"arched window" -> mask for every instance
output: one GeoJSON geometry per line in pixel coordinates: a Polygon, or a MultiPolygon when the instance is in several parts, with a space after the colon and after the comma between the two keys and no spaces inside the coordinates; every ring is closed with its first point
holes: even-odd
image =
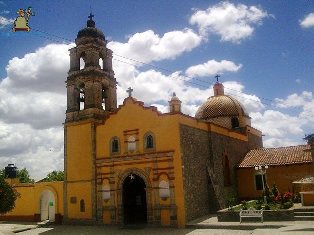
{"type": "Polygon", "coordinates": [[[81,199],[80,202],[80,212],[85,212],[85,203],[83,199],[81,199]]]}
{"type": "Polygon", "coordinates": [[[160,180],[159,187],[159,194],[161,199],[165,200],[170,197],[169,183],[167,181],[163,180],[161,182],[160,180]]]}
{"type": "Polygon", "coordinates": [[[85,52],[83,52],[80,57],[79,65],[80,69],[81,70],[85,68],[85,52]]]}
{"type": "Polygon", "coordinates": [[[224,178],[224,186],[230,186],[231,184],[230,176],[230,172],[229,161],[227,156],[224,157],[224,162],[223,166],[224,166],[223,170],[224,178]]]}
{"type": "Polygon", "coordinates": [[[128,151],[132,152],[136,150],[136,142],[135,137],[131,136],[128,138],[128,151]]]}
{"type": "Polygon", "coordinates": [[[104,87],[102,87],[102,106],[105,111],[106,109],[106,100],[108,97],[108,89],[107,89],[104,87]]]}
{"type": "Polygon", "coordinates": [[[104,65],[104,61],[101,57],[99,60],[99,65],[102,70],[103,70],[104,65]]]}
{"type": "Polygon", "coordinates": [[[231,120],[231,124],[232,128],[238,128],[239,126],[239,121],[237,117],[232,117],[231,120]]]}
{"type": "Polygon", "coordinates": [[[154,146],[154,140],[152,135],[148,135],[146,138],[146,148],[153,148],[154,146]]]}
{"type": "Polygon", "coordinates": [[[111,153],[119,153],[120,149],[119,143],[119,139],[117,137],[113,137],[111,140],[111,153]]]}
{"type": "Polygon", "coordinates": [[[155,149],[155,139],[153,133],[149,132],[145,134],[144,137],[144,149],[146,150],[150,150],[155,149]]]}
{"type": "Polygon", "coordinates": [[[84,110],[85,106],[85,86],[82,82],[82,84],[80,84],[78,88],[79,92],[78,103],[79,101],[79,108],[80,110],[84,110]]]}
{"type": "Polygon", "coordinates": [[[103,185],[102,188],[102,196],[103,200],[109,200],[110,198],[110,186],[108,185],[103,185]]]}

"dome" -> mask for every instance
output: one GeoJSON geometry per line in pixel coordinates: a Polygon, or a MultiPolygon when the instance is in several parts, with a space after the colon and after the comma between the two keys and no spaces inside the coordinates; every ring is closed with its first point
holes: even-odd
{"type": "Polygon", "coordinates": [[[240,102],[233,98],[229,96],[225,95],[220,95],[218,96],[213,96],[208,99],[203,105],[201,105],[197,111],[195,116],[197,119],[201,119],[206,120],[219,117],[234,116],[238,117],[239,116],[248,116],[248,115],[245,111],[240,102]]]}
{"type": "Polygon", "coordinates": [[[83,29],[80,30],[77,35],[77,38],[84,37],[88,37],[99,38],[103,40],[105,40],[105,36],[102,31],[98,29],[95,27],[95,23],[92,18],[93,16],[94,15],[90,14],[89,19],[87,22],[87,27],[83,29]]]}
{"type": "Polygon", "coordinates": [[[77,38],[84,37],[88,37],[99,38],[105,40],[105,34],[104,36],[103,32],[96,28],[92,27],[87,27],[83,29],[78,32],[77,37],[77,38]]]}
{"type": "Polygon", "coordinates": [[[213,86],[214,92],[214,96],[210,97],[205,103],[200,106],[195,115],[195,118],[199,119],[219,125],[230,129],[240,128],[251,125],[250,117],[249,116],[239,101],[232,97],[224,94],[224,85],[218,82],[213,86]]]}

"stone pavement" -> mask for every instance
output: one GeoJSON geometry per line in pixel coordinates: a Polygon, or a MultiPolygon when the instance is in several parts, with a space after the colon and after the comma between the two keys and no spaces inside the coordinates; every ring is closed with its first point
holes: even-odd
{"type": "Polygon", "coordinates": [[[240,224],[239,222],[218,222],[216,216],[208,216],[199,219],[188,224],[185,229],[168,228],[164,228],[148,226],[96,226],[62,225],[47,225],[43,227],[33,223],[29,223],[25,224],[21,223],[4,222],[0,222],[0,234],[11,234],[28,235],[41,234],[45,235],[60,234],[72,235],[81,234],[95,234],[130,235],[130,234],[143,235],[167,234],[172,235],[192,235],[215,234],[265,234],[270,235],[287,233],[290,234],[314,234],[314,221],[288,221],[266,222],[262,223],[258,222],[245,222],[240,224]]]}
{"type": "Polygon", "coordinates": [[[5,234],[11,234],[18,233],[23,231],[33,229],[35,229],[39,226],[35,223],[31,223],[15,222],[6,222],[0,221],[0,235],[5,234]]]}

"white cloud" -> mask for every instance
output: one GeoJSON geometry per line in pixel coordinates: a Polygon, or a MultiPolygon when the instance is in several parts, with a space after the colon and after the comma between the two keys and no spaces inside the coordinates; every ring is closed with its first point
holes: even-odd
{"type": "Polygon", "coordinates": [[[68,50],[75,45],[73,44],[68,45],[62,44],[51,44],[40,48],[33,53],[28,53],[22,58],[13,57],[9,62],[6,68],[8,77],[1,82],[1,85],[7,89],[21,89],[24,91],[35,91],[42,92],[44,91],[60,93],[64,94],[65,90],[64,82],[67,76],[67,72],[69,68],[69,55],[68,50]]]}
{"type": "Polygon", "coordinates": [[[217,74],[221,74],[224,72],[237,72],[242,66],[241,64],[237,65],[234,62],[226,60],[217,61],[215,60],[210,60],[205,63],[189,67],[186,71],[186,74],[191,77],[198,77],[211,76],[217,74]]]}
{"type": "Polygon", "coordinates": [[[0,14],[9,14],[11,12],[7,10],[4,10],[0,12],[0,14]]]}
{"type": "MultiPolygon", "coordinates": [[[[162,37],[150,30],[141,33],[137,33],[131,36],[130,37],[127,43],[113,42],[108,43],[108,47],[113,50],[116,58],[120,60],[126,60],[118,56],[131,57],[131,58],[142,62],[148,63],[152,61],[157,61],[165,59],[173,59],[175,58],[184,52],[190,51],[201,43],[201,37],[195,33],[190,29],[186,29],[181,31],[173,31],[165,33],[162,37]]],[[[135,64],[139,66],[142,64],[135,61],[129,61],[129,63],[135,64]]]]}
{"type": "Polygon", "coordinates": [[[300,20],[300,26],[303,28],[308,28],[314,26],[314,13],[311,13],[306,16],[305,17],[301,22],[300,20]]]}
{"type": "Polygon", "coordinates": [[[37,50],[33,53],[26,54],[24,57],[11,59],[6,67],[7,77],[0,81],[0,164],[3,168],[7,163],[15,163],[20,168],[26,167],[32,176],[37,180],[44,177],[49,172],[53,170],[59,170],[63,168],[63,128],[62,124],[65,118],[66,102],[66,91],[64,82],[67,76],[67,72],[69,68],[69,60],[68,49],[73,45],[51,44],[37,50]]]}
{"type": "Polygon", "coordinates": [[[313,99],[313,97],[312,92],[303,91],[300,95],[296,94],[296,93],[289,95],[286,99],[282,99],[276,98],[275,101],[277,107],[282,108],[301,107],[305,105],[307,103],[312,101],[313,99]]]}
{"type": "Polygon", "coordinates": [[[13,19],[9,19],[2,16],[0,16],[0,29],[3,28],[8,25],[13,24],[14,20],[13,19]]]}
{"type": "Polygon", "coordinates": [[[266,135],[264,143],[264,147],[272,147],[294,145],[299,144],[304,136],[304,132],[302,127],[305,123],[305,121],[296,116],[291,116],[275,110],[266,110],[265,112],[261,112],[251,113],[252,121],[252,125],[263,132],[266,135]]]}
{"type": "Polygon", "coordinates": [[[216,34],[220,36],[222,41],[229,41],[235,43],[240,43],[244,39],[249,37],[253,34],[254,30],[254,26],[262,23],[262,20],[266,17],[270,15],[260,7],[256,6],[249,6],[242,4],[235,4],[225,1],[209,7],[207,10],[198,10],[191,16],[190,21],[191,25],[197,25],[199,29],[201,35],[205,37],[210,33],[216,34]]]}

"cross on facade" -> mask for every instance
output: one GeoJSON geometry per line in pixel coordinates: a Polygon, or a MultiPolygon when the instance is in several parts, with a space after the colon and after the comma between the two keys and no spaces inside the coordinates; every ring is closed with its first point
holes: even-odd
{"type": "Polygon", "coordinates": [[[134,175],[132,174],[128,177],[130,177],[131,181],[135,179],[134,175]]]}
{"type": "Polygon", "coordinates": [[[94,15],[91,13],[90,14],[88,17],[90,20],[93,20],[94,15]]]}
{"type": "Polygon", "coordinates": [[[127,91],[126,89],[127,93],[128,91],[129,97],[132,97],[132,94],[133,90],[130,86],[127,91]]]}
{"type": "Polygon", "coordinates": [[[221,77],[221,76],[217,74],[215,77],[217,80],[218,83],[219,81],[219,77],[221,77]]]}

